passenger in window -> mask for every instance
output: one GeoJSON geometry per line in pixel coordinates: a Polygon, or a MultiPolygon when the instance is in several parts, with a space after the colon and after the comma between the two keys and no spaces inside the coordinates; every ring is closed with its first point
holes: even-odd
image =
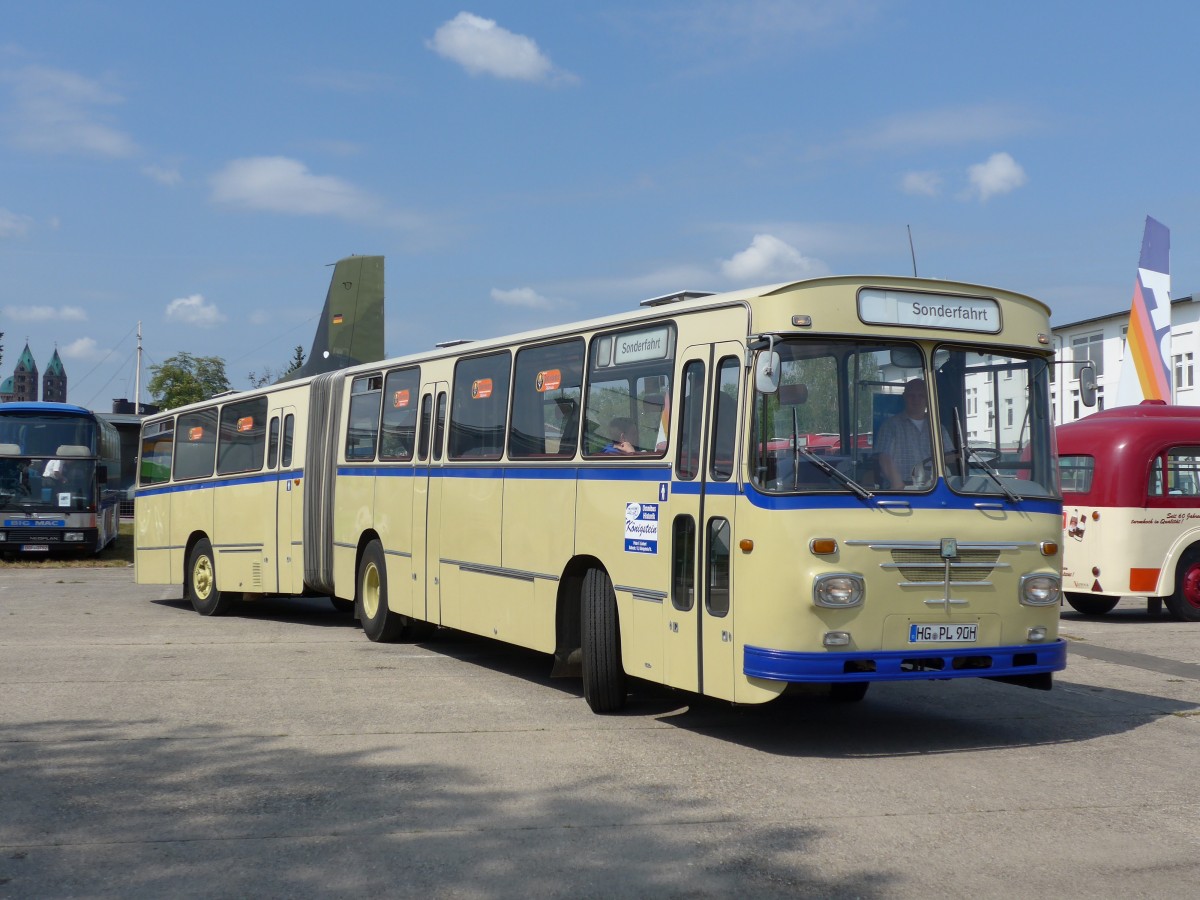
{"type": "Polygon", "coordinates": [[[602,452],[608,454],[626,454],[638,452],[636,447],[630,439],[638,437],[636,424],[633,419],[626,417],[615,417],[610,421],[609,432],[610,442],[603,448],[602,452]]]}
{"type": "MultiPolygon", "coordinates": [[[[907,486],[923,486],[931,473],[925,471],[926,464],[932,462],[932,442],[929,423],[927,386],[922,378],[915,378],[907,382],[903,392],[904,410],[881,423],[875,446],[885,488],[902,489],[907,486]]],[[[948,430],[941,428],[943,446],[951,448],[952,444],[948,430]]]]}

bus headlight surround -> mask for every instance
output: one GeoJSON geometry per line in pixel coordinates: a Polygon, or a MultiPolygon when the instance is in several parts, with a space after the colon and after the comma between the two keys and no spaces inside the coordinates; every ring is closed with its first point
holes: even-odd
{"type": "Polygon", "coordinates": [[[82,542],[85,540],[85,536],[83,532],[65,532],[63,538],[65,542],[82,542]]]}
{"type": "Polygon", "coordinates": [[[1050,606],[1058,603],[1061,591],[1060,577],[1050,574],[1033,574],[1023,576],[1020,582],[1019,599],[1022,604],[1033,606],[1050,606]]]}
{"type": "Polygon", "coordinates": [[[815,577],[813,587],[813,601],[816,606],[827,608],[847,608],[861,605],[865,598],[865,583],[862,576],[848,573],[829,573],[815,577]]]}

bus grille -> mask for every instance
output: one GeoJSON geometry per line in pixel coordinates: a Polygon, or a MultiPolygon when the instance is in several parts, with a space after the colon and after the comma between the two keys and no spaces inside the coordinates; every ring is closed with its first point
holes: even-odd
{"type": "Polygon", "coordinates": [[[31,528],[8,528],[4,529],[7,533],[9,542],[17,542],[30,544],[37,543],[60,543],[62,539],[62,533],[61,529],[31,528]]]}
{"type": "MultiPolygon", "coordinates": [[[[946,566],[937,549],[892,549],[890,553],[893,563],[885,568],[896,568],[904,582],[918,584],[945,584],[946,566]]],[[[959,554],[950,560],[950,583],[978,583],[987,580],[996,566],[999,556],[999,550],[972,550],[960,548],[959,554]]]]}

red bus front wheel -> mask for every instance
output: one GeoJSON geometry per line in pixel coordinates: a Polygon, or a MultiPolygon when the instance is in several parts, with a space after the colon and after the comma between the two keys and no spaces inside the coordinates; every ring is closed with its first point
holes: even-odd
{"type": "Polygon", "coordinates": [[[1165,599],[1168,610],[1173,618],[1182,621],[1200,621],[1200,552],[1189,550],[1182,558],[1176,572],[1176,588],[1174,594],[1165,599]]]}

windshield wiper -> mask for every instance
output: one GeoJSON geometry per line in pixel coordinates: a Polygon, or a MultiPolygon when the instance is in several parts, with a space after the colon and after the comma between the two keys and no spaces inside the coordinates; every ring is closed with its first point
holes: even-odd
{"type": "Polygon", "coordinates": [[[798,445],[795,448],[795,453],[811,463],[827,475],[839,481],[847,487],[861,499],[866,500],[874,498],[873,493],[824,459],[805,448],[798,445]]]}
{"type": "Polygon", "coordinates": [[[960,449],[967,456],[968,465],[972,459],[997,485],[1010,502],[1017,503],[1023,499],[1002,482],[1002,478],[998,471],[985,460],[979,452],[968,444],[963,435],[959,410],[955,406],[954,413],[954,421],[960,449]]]}

